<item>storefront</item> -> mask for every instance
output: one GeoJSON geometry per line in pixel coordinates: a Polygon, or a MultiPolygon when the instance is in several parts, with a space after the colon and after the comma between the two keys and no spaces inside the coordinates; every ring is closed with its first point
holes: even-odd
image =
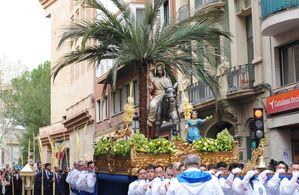
{"type": "Polygon", "coordinates": [[[284,92],[280,92],[267,98],[266,103],[268,119],[266,121],[268,132],[267,131],[269,141],[268,154],[269,158],[277,160],[282,160],[289,164],[293,162],[299,162],[299,86],[296,85],[284,90],[284,92]]]}

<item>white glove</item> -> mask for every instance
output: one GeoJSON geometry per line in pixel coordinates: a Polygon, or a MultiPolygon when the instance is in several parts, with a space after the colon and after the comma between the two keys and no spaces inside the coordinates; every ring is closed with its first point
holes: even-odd
{"type": "Polygon", "coordinates": [[[273,172],[269,170],[265,170],[263,171],[259,174],[258,179],[260,182],[264,184],[266,182],[267,178],[267,174],[271,173],[273,172]]]}
{"type": "Polygon", "coordinates": [[[284,169],[278,169],[277,168],[276,173],[285,173],[287,171],[284,169]]]}
{"type": "Polygon", "coordinates": [[[210,173],[211,175],[215,175],[215,171],[212,169],[206,172],[210,173]]]}
{"type": "Polygon", "coordinates": [[[223,171],[219,171],[215,173],[215,176],[218,177],[219,175],[223,175],[225,173],[223,171]]]}
{"type": "Polygon", "coordinates": [[[250,181],[250,180],[257,172],[253,170],[251,170],[247,172],[243,179],[244,182],[247,183],[250,181]]]}
{"type": "Polygon", "coordinates": [[[297,181],[299,177],[299,171],[293,171],[292,173],[293,177],[292,175],[292,180],[295,179],[293,180],[297,181]]]}
{"type": "Polygon", "coordinates": [[[242,172],[242,170],[238,167],[236,169],[235,167],[232,171],[231,170],[232,174],[236,175],[234,174],[238,174],[242,172]]]}

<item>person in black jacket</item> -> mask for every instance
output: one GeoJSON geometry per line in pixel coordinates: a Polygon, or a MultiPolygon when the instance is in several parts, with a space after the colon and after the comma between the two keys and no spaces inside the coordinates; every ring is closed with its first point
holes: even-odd
{"type": "Polygon", "coordinates": [[[51,171],[51,165],[50,163],[46,163],[45,165],[45,169],[43,174],[44,174],[43,178],[44,184],[44,195],[53,195],[53,186],[54,176],[52,172],[51,171]]]}
{"type": "Polygon", "coordinates": [[[41,195],[42,193],[41,194],[42,186],[42,179],[43,173],[42,166],[41,162],[38,162],[37,165],[35,180],[34,185],[34,194],[37,195],[41,195]]]}
{"type": "Polygon", "coordinates": [[[61,179],[63,184],[64,192],[65,195],[69,195],[70,193],[70,187],[68,183],[66,181],[67,176],[69,172],[69,168],[64,168],[62,175],[62,179],[61,179]]]}
{"type": "Polygon", "coordinates": [[[13,178],[14,194],[17,195],[21,195],[22,193],[22,182],[21,178],[19,174],[19,170],[17,169],[15,169],[15,173],[13,177],[13,178]]]}

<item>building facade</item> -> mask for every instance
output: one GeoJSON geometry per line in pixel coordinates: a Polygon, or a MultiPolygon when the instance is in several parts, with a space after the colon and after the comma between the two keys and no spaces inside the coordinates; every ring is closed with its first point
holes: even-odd
{"type": "Polygon", "coordinates": [[[3,119],[2,121],[1,119],[0,132],[0,137],[1,141],[0,148],[0,167],[4,168],[7,164],[11,167],[18,164],[22,164],[23,158],[21,149],[22,149],[20,140],[26,129],[20,126],[13,126],[7,119],[3,119]]]}
{"type": "MultiPolygon", "coordinates": [[[[95,67],[87,63],[76,63],[63,68],[59,73],[55,80],[51,82],[51,125],[49,126],[40,128],[40,136],[42,144],[42,160],[45,162],[51,162],[62,166],[69,166],[76,160],[87,160],[93,158],[93,139],[95,130],[94,125],[95,114],[94,109],[94,77],[95,67]]],[[[47,17],[51,18],[51,67],[53,68],[63,55],[70,51],[79,47],[78,43],[72,46],[66,44],[58,48],[58,43],[61,35],[67,27],[74,23],[84,20],[92,20],[95,16],[95,11],[85,7],[79,1],[71,0],[41,0],[40,2],[44,9],[47,17]]]]}
{"type": "Polygon", "coordinates": [[[267,109],[267,122],[266,122],[268,133],[269,146],[267,151],[267,155],[273,158],[281,159],[288,163],[295,162],[299,162],[299,103],[299,83],[299,22],[299,2],[294,0],[289,1],[281,0],[275,0],[270,3],[266,0],[261,0],[261,31],[263,36],[262,40],[263,46],[263,58],[265,62],[265,82],[271,86],[271,93],[269,93],[265,102],[267,109]]]}

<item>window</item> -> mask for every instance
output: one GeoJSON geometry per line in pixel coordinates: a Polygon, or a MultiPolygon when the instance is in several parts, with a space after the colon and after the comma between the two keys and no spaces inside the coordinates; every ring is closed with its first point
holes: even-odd
{"type": "Polygon", "coordinates": [[[97,121],[98,123],[101,119],[101,101],[99,100],[97,100],[97,106],[96,110],[97,109],[96,115],[97,119],[97,121]]]}
{"type": "Polygon", "coordinates": [[[136,8],[136,22],[139,23],[143,21],[144,15],[144,9],[142,8],[136,8]]]}
{"type": "Polygon", "coordinates": [[[281,48],[280,49],[281,67],[280,65],[281,73],[281,84],[282,86],[285,85],[292,83],[298,82],[299,80],[299,41],[297,41],[293,43],[288,45],[281,48]]]}
{"type": "Polygon", "coordinates": [[[101,60],[101,62],[97,64],[96,73],[96,77],[99,77],[104,74],[108,71],[110,70],[110,69],[113,65],[113,59],[103,59],[105,60],[101,60]]]}
{"type": "Polygon", "coordinates": [[[103,100],[103,119],[107,119],[108,117],[108,99],[106,95],[103,100]]]}
{"type": "Polygon", "coordinates": [[[253,37],[252,20],[252,15],[250,15],[246,17],[246,30],[247,46],[247,52],[248,60],[248,64],[252,64],[252,60],[254,59],[254,52],[253,41],[253,37]]]}
{"type": "Polygon", "coordinates": [[[139,94],[138,88],[138,84],[136,79],[133,83],[133,91],[134,105],[138,105],[139,101],[139,95],[138,92],[139,94]]]}
{"type": "Polygon", "coordinates": [[[118,90],[119,96],[119,100],[118,98],[119,104],[119,111],[123,111],[123,107],[122,100],[123,92],[122,91],[124,90],[120,89],[118,90]]]}
{"type": "Polygon", "coordinates": [[[112,92],[114,93],[111,93],[111,114],[114,115],[117,113],[116,110],[116,92],[112,92]]]}
{"type": "Polygon", "coordinates": [[[163,17],[164,20],[164,24],[166,27],[169,23],[169,1],[167,0],[165,0],[163,4],[163,10],[164,16],[163,14],[164,18],[163,17]]]}

